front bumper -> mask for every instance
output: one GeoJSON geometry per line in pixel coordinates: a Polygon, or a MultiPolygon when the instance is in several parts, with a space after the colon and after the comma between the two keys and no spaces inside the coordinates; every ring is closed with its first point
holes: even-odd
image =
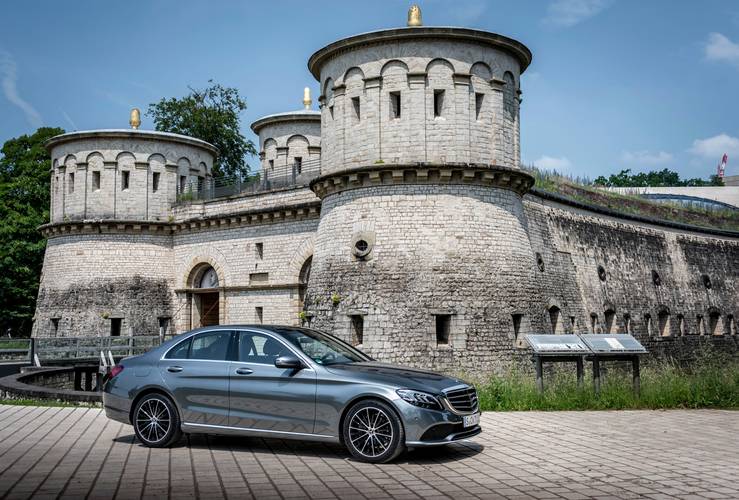
{"type": "Polygon", "coordinates": [[[401,416],[404,424],[406,443],[407,447],[418,447],[439,446],[478,435],[483,431],[479,425],[466,428],[463,425],[463,416],[447,410],[433,410],[421,408],[410,404],[401,399],[393,401],[401,416]]]}

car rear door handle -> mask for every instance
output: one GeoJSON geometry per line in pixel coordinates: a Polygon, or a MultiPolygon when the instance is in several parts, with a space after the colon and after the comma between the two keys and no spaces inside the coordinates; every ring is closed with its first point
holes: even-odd
{"type": "Polygon", "coordinates": [[[236,369],[236,374],[243,375],[248,375],[253,373],[253,370],[243,367],[241,368],[236,369]]]}
{"type": "Polygon", "coordinates": [[[171,366],[167,368],[167,371],[174,373],[182,372],[183,370],[184,369],[180,366],[171,366]]]}

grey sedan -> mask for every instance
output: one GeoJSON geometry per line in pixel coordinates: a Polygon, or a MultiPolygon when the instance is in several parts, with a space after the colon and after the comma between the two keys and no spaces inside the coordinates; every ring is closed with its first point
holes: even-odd
{"type": "Polygon", "coordinates": [[[369,462],[388,462],[408,448],[443,445],[480,434],[478,402],[475,388],[460,380],[431,372],[375,362],[365,354],[334,336],[313,330],[295,327],[234,325],[202,328],[178,336],[145,354],[125,359],[113,368],[103,388],[103,401],[107,417],[133,426],[137,436],[144,445],[151,447],[167,447],[178,441],[183,432],[286,438],[342,443],[355,458],[369,462]]]}

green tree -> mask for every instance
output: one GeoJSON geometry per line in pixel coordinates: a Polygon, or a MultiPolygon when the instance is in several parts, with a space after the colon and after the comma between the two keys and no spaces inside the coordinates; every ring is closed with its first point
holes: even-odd
{"type": "Polygon", "coordinates": [[[646,173],[641,172],[636,174],[632,174],[630,169],[620,170],[619,174],[613,174],[608,177],[600,176],[593,181],[595,185],[611,187],[668,187],[691,186],[719,186],[723,185],[721,179],[714,175],[707,180],[698,178],[690,179],[681,179],[678,173],[668,169],[664,169],[660,171],[650,171],[646,173]]]}
{"type": "Polygon", "coordinates": [[[0,168],[0,332],[4,335],[8,328],[15,334],[29,335],[31,329],[46,242],[36,228],[48,221],[50,197],[50,161],[48,153],[43,145],[46,140],[65,131],[59,128],[41,128],[31,135],[25,135],[6,141],[1,149],[0,168]]]}
{"type": "Polygon", "coordinates": [[[245,156],[257,154],[255,146],[240,133],[240,113],[246,109],[246,101],[240,97],[237,89],[224,87],[209,80],[210,86],[202,90],[190,89],[190,94],[181,98],[162,99],[158,102],[149,105],[146,115],[153,118],[156,130],[187,135],[209,142],[218,148],[219,152],[218,158],[213,170],[213,176],[234,176],[245,179],[250,171],[245,156]]]}

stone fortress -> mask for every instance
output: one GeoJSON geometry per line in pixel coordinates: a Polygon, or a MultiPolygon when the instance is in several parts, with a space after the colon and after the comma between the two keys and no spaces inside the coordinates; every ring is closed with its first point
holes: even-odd
{"type": "Polygon", "coordinates": [[[502,370],[524,352],[524,333],[625,332],[635,335],[654,353],[688,357],[706,346],[737,353],[736,315],[739,311],[739,234],[647,220],[588,207],[532,189],[534,179],[520,168],[520,78],[533,58],[526,46],[505,36],[472,29],[422,26],[419,8],[411,8],[407,27],[366,33],[334,42],[313,54],[307,65],[320,84],[319,111],[312,111],[307,89],[302,110],[267,116],[251,124],[259,139],[262,180],[258,187],[214,196],[211,173],[216,151],[211,145],[193,138],[135,129],[77,132],[55,137],[47,143],[53,163],[51,221],[41,229],[48,239],[34,328],[34,336],[152,335],[177,333],[201,326],[231,323],[304,324],[338,334],[378,359],[446,370],[502,370]]]}

